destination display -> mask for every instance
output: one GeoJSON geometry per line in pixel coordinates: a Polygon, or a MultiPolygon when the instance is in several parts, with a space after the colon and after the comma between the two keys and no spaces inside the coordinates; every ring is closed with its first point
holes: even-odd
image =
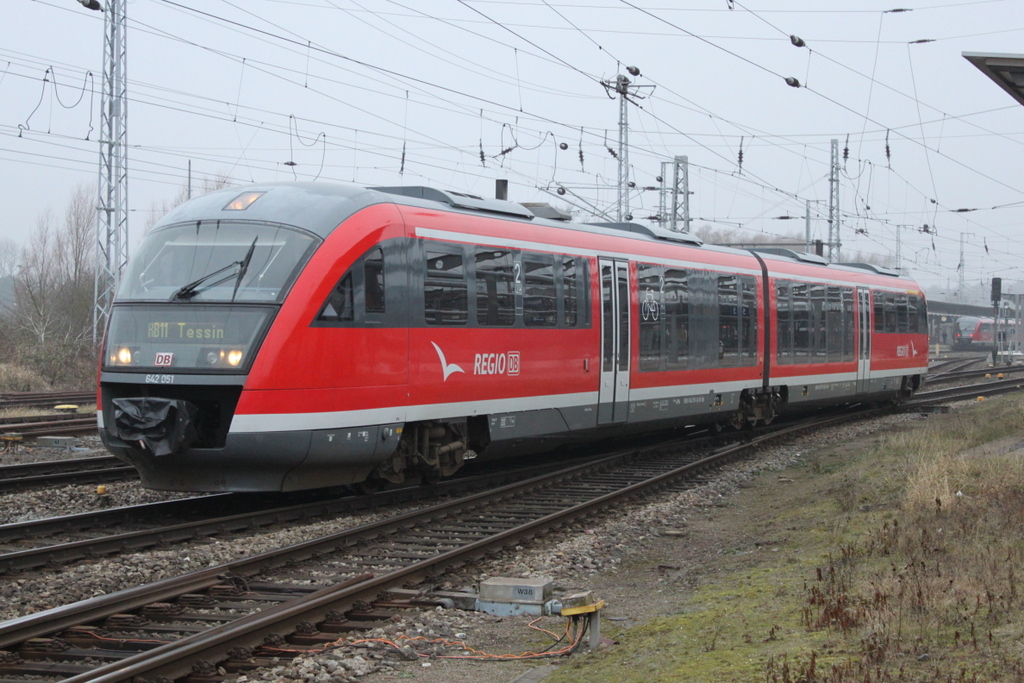
{"type": "Polygon", "coordinates": [[[104,358],[104,368],[115,370],[163,371],[236,372],[245,371],[277,307],[231,306],[191,304],[187,306],[174,306],[151,304],[115,305],[111,318],[104,358]]]}

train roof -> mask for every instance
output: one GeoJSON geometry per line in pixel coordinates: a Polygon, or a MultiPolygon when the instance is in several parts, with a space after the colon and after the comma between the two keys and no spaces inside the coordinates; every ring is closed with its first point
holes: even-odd
{"type": "MultiPolygon", "coordinates": [[[[375,204],[392,203],[500,218],[508,221],[558,229],[676,244],[714,253],[751,257],[753,252],[766,261],[797,266],[826,268],[836,274],[868,276],[869,280],[879,282],[878,277],[895,280],[884,284],[898,287],[898,281],[911,282],[895,271],[871,264],[857,263],[830,263],[820,256],[770,246],[748,249],[706,244],[693,235],[634,223],[576,223],[561,219],[567,215],[540,204],[528,205],[421,186],[367,187],[349,183],[321,182],[271,182],[221,189],[191,200],[170,211],[154,229],[195,221],[236,220],[284,224],[307,230],[324,238],[346,219],[361,210],[375,204]]],[[[793,269],[782,267],[780,274],[793,269]]]]}
{"type": "MultiPolygon", "coordinates": [[[[345,183],[309,182],[272,182],[218,190],[191,200],[175,208],[160,221],[155,229],[185,222],[219,220],[240,220],[287,224],[310,231],[325,238],[345,219],[362,209],[375,204],[392,202],[426,208],[438,208],[475,215],[484,215],[550,227],[621,236],[625,233],[637,239],[653,239],[699,246],[704,243],[698,238],[688,234],[632,223],[575,223],[546,217],[559,213],[546,210],[548,206],[535,204],[528,207],[517,203],[421,186],[367,187],[345,183]],[[229,208],[238,197],[260,194],[242,210],[229,208]]],[[[714,251],[749,255],[746,251],[720,246],[707,246],[714,251]]]]}

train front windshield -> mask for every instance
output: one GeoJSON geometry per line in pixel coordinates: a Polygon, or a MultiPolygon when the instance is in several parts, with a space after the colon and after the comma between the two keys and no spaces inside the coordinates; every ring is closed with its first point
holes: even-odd
{"type": "Polygon", "coordinates": [[[974,333],[978,323],[979,319],[975,317],[963,317],[957,320],[958,336],[963,337],[971,337],[974,333]]]}
{"type": "Polygon", "coordinates": [[[229,221],[208,221],[175,226],[150,233],[126,269],[116,301],[231,302],[280,303],[291,282],[314,249],[317,239],[308,233],[280,226],[229,221]]]}
{"type": "Polygon", "coordinates": [[[212,221],[170,227],[149,234],[127,267],[111,313],[103,359],[104,369],[170,373],[183,370],[213,373],[246,372],[263,335],[290,286],[315,249],[319,239],[307,233],[280,226],[240,222],[212,221]]]}

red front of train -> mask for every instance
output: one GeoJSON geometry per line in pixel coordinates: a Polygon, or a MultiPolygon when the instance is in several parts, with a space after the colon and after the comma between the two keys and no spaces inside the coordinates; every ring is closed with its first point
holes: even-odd
{"type": "Polygon", "coordinates": [[[294,490],[365,482],[405,482],[446,477],[471,458],[496,457],[614,434],[702,423],[740,427],[788,408],[863,400],[896,400],[916,389],[928,363],[924,296],[915,283],[873,268],[820,264],[779,253],[760,253],[705,246],[687,236],[628,225],[583,225],[539,218],[520,205],[419,188],[367,188],[291,182],[215,192],[177,208],[153,230],[127,269],[113,309],[100,370],[100,430],[108,449],[138,467],[146,486],[163,489],[214,491],[294,490]]]}

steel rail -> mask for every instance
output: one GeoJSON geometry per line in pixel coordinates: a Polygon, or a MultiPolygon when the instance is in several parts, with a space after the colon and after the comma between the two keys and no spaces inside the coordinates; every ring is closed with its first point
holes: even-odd
{"type": "Polygon", "coordinates": [[[942,379],[976,363],[986,360],[986,356],[979,356],[975,358],[959,358],[943,361],[929,367],[925,379],[925,383],[942,379]]]}
{"type": "Polygon", "coordinates": [[[110,534],[58,544],[0,553],[0,573],[8,573],[67,563],[77,560],[138,550],[259,527],[303,521],[464,493],[557,469],[580,462],[578,457],[555,466],[500,468],[480,474],[467,473],[429,487],[408,486],[367,495],[353,495],[332,489],[279,496],[260,494],[214,494],[0,525],[0,543],[39,539],[47,536],[84,531],[96,527],[110,528],[119,525],[147,525],[160,518],[188,517],[192,520],[154,528],[110,534]]]}
{"type": "MultiPolygon", "coordinates": [[[[431,516],[458,509],[488,498],[512,492],[521,492],[550,479],[570,476],[596,464],[580,465],[505,486],[495,491],[483,492],[403,514],[276,550],[265,552],[223,564],[216,567],[162,580],[146,585],[78,602],[0,623],[0,649],[29,639],[112,614],[127,612],[150,603],[185,593],[193,593],[222,582],[225,575],[252,575],[269,565],[276,566],[307,559],[320,552],[329,552],[365,539],[387,534],[431,516]]],[[[601,459],[599,464],[625,458],[621,453],[601,459]]]]}
{"type": "Polygon", "coordinates": [[[901,405],[906,408],[972,398],[980,396],[984,397],[1021,390],[1024,385],[1024,379],[1006,379],[990,382],[958,387],[920,392],[911,399],[901,405]]]}
{"type": "Polygon", "coordinates": [[[113,456],[99,456],[90,458],[80,458],[13,465],[0,466],[0,492],[7,492],[36,487],[42,487],[124,480],[139,477],[136,469],[113,456]]]}
{"type": "Polygon", "coordinates": [[[1004,375],[1013,374],[1024,372],[1024,365],[1012,366],[992,367],[975,370],[962,370],[946,372],[931,378],[931,382],[942,382],[983,377],[990,375],[994,378],[1000,374],[1004,375]]]}
{"type": "Polygon", "coordinates": [[[15,427],[18,433],[26,437],[35,437],[55,435],[81,435],[98,433],[96,416],[84,418],[76,418],[64,420],[54,420],[47,422],[29,424],[15,427]]]}

